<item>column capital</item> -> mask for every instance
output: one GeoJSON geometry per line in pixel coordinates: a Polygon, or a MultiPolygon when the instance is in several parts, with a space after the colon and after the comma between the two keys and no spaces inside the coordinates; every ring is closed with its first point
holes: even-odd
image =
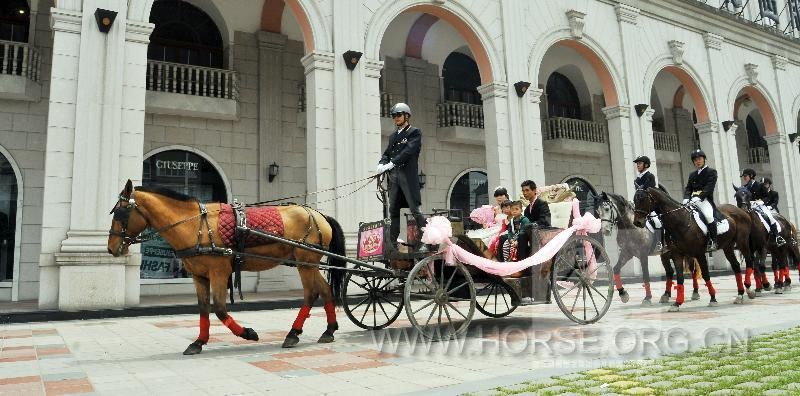
{"type": "Polygon", "coordinates": [[[545,91],[541,88],[530,88],[527,90],[527,94],[530,102],[533,103],[537,104],[541,102],[541,99],[545,91]]]}
{"type": "Polygon", "coordinates": [[[766,141],[769,146],[780,144],[784,144],[788,142],[788,137],[785,135],[778,132],[777,134],[764,136],[764,140],[766,141]]]}
{"type": "Polygon", "coordinates": [[[126,41],[131,42],[145,44],[149,44],[150,41],[149,38],[154,29],[155,25],[151,23],[146,22],[132,21],[127,21],[126,26],[126,41]]]}
{"type": "Polygon", "coordinates": [[[384,65],[384,61],[367,58],[363,58],[362,60],[365,72],[365,76],[371,78],[380,78],[381,74],[381,70],[383,69],[384,65]]]}
{"type": "Polygon", "coordinates": [[[723,37],[713,33],[707,32],[702,33],[706,48],[711,49],[717,50],[721,50],[721,45],[724,40],[723,37]]]}
{"type": "Polygon", "coordinates": [[[334,65],[334,57],[333,53],[326,51],[314,51],[301,58],[301,63],[305,70],[306,75],[316,70],[333,71],[334,65]]]}
{"type": "Polygon", "coordinates": [[[649,108],[643,114],[645,121],[652,123],[653,121],[653,116],[655,112],[655,109],[651,108],[649,108]]]}
{"type": "Polygon", "coordinates": [[[720,130],[720,126],[717,122],[713,121],[707,121],[695,124],[695,128],[697,128],[699,135],[702,135],[712,133],[718,133],[720,130]]]}
{"type": "Polygon", "coordinates": [[[287,43],[288,39],[286,35],[261,30],[256,33],[259,49],[265,50],[282,51],[287,43]]]}
{"type": "Polygon", "coordinates": [[[51,8],[50,21],[51,28],[55,31],[80,34],[82,25],[82,12],[58,8],[51,8]]]}
{"type": "Polygon", "coordinates": [[[626,105],[618,105],[616,106],[611,106],[605,107],[601,109],[606,116],[607,120],[610,120],[623,117],[626,118],[630,118],[631,110],[630,106],[626,105]]]}
{"type": "Polygon", "coordinates": [[[482,95],[482,100],[488,100],[496,97],[499,98],[504,98],[508,96],[508,84],[504,82],[494,81],[477,87],[478,92],[482,95]]]}
{"type": "Polygon", "coordinates": [[[615,6],[615,10],[617,15],[617,21],[627,23],[634,25],[638,23],[637,19],[640,14],[640,9],[623,3],[620,3],[615,6]]]}

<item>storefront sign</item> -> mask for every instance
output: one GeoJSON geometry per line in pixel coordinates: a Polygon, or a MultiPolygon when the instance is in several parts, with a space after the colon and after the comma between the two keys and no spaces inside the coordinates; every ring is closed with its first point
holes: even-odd
{"type": "Polygon", "coordinates": [[[176,258],[173,249],[160,237],[142,244],[142,261],[140,269],[140,274],[141,278],[150,279],[166,279],[176,277],[178,269],[180,268],[180,260],[176,258]]]}
{"type": "Polygon", "coordinates": [[[156,168],[159,169],[182,170],[199,171],[199,162],[181,161],[174,161],[156,160],[156,168]]]}

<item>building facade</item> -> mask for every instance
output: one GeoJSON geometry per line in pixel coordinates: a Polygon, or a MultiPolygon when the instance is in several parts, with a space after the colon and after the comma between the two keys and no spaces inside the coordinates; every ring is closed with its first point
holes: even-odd
{"type": "MultiPolygon", "coordinates": [[[[164,242],[151,241],[127,257],[112,258],[106,250],[111,208],[125,182],[169,187],[208,200],[253,202],[303,194],[342,185],[371,175],[393,128],[387,112],[399,100],[413,107],[413,123],[424,131],[421,160],[424,208],[472,208],[488,202],[490,190],[501,184],[513,191],[527,178],[543,184],[567,182],[576,185],[584,205],[591,206],[594,195],[604,190],[633,197],[634,157],[648,154],[661,184],[678,197],[692,167],[688,154],[698,146],[708,154],[710,165],[721,171],[715,201],[729,203],[741,169],[749,166],[774,180],[782,213],[796,223],[800,209],[800,185],[790,176],[800,171],[797,135],[800,110],[800,2],[795,0],[739,1],[485,0],[236,0],[9,0],[0,7],[0,301],[37,300],[42,308],[75,309],[137,305],[141,295],[195,293],[190,279],[164,242]]],[[[373,221],[383,216],[372,185],[358,191],[352,186],[299,199],[341,220],[352,246],[359,221],[373,221]]],[[[243,285],[249,291],[287,290],[301,286],[293,268],[245,275],[243,285]]]]}

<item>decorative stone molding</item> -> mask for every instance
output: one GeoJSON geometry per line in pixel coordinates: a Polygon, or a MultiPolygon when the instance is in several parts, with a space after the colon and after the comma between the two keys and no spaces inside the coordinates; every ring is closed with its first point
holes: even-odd
{"type": "Polygon", "coordinates": [[[746,64],[745,65],[745,71],[747,75],[749,83],[752,85],[756,85],[758,82],[758,65],[750,63],[746,64]]]}
{"type": "Polygon", "coordinates": [[[611,106],[603,108],[602,107],[602,111],[605,115],[608,120],[616,119],[621,117],[630,118],[631,111],[631,107],[627,105],[619,105],[617,106],[611,106]]]}
{"type": "Polygon", "coordinates": [[[495,98],[504,98],[508,96],[508,84],[501,82],[493,82],[477,87],[478,92],[480,93],[484,101],[495,98]]]}
{"type": "Polygon", "coordinates": [[[712,121],[706,121],[699,123],[695,124],[695,128],[697,128],[699,135],[710,133],[716,133],[720,131],[720,126],[718,122],[712,121]]]}
{"type": "Polygon", "coordinates": [[[684,48],[685,43],[677,40],[672,40],[668,42],[669,49],[673,59],[673,62],[678,65],[683,64],[684,48]]]}
{"type": "Polygon", "coordinates": [[[149,44],[150,41],[149,38],[151,34],[154,29],[155,25],[150,23],[134,21],[127,21],[126,28],[126,41],[136,43],[145,44],[149,44]]]}
{"type": "Polygon", "coordinates": [[[584,21],[585,13],[573,9],[566,11],[566,14],[572,37],[576,39],[582,39],[583,35],[583,30],[585,23],[584,21]]]}
{"type": "Polygon", "coordinates": [[[646,121],[652,123],[653,121],[653,116],[655,112],[655,109],[651,108],[645,111],[643,115],[645,120],[646,121]]]}
{"type": "Polygon", "coordinates": [[[544,94],[544,90],[541,88],[528,88],[527,93],[530,102],[536,104],[537,104],[541,102],[541,98],[544,94]]]}
{"type": "Polygon", "coordinates": [[[381,70],[383,69],[384,65],[383,61],[365,58],[363,62],[365,72],[365,76],[369,78],[380,78],[381,74],[381,70]]]}
{"type": "Polygon", "coordinates": [[[53,30],[69,33],[76,33],[80,35],[82,23],[82,13],[79,11],[65,10],[67,9],[52,8],[51,11],[50,23],[53,30]]]}
{"type": "Polygon", "coordinates": [[[631,6],[626,4],[620,3],[615,6],[615,10],[617,15],[618,22],[622,22],[629,23],[635,25],[638,23],[638,17],[640,13],[640,9],[631,6]]]}
{"type": "Polygon", "coordinates": [[[333,53],[325,51],[314,51],[301,58],[301,64],[303,65],[306,75],[316,70],[333,71],[335,58],[333,53]]]}
{"type": "Polygon", "coordinates": [[[767,142],[768,146],[771,146],[779,144],[785,144],[788,142],[788,138],[786,135],[779,133],[775,133],[777,134],[764,136],[764,140],[767,142]]]}
{"type": "Polygon", "coordinates": [[[778,55],[772,55],[771,57],[773,65],[776,70],[780,70],[782,71],[786,70],[787,62],[788,64],[788,59],[785,57],[778,55]]]}
{"type": "Polygon", "coordinates": [[[702,34],[703,36],[706,48],[711,49],[717,50],[721,50],[721,45],[725,38],[713,33],[707,32],[702,34]]]}

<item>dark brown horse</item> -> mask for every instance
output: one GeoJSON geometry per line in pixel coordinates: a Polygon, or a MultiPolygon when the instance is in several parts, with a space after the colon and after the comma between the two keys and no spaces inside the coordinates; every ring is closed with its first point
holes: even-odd
{"type": "MultiPolygon", "coordinates": [[[[241,327],[227,312],[226,295],[232,271],[232,258],[218,229],[222,204],[216,203],[202,204],[196,199],[170,190],[150,187],[133,187],[129,179],[115,205],[108,243],[108,252],[115,256],[126,255],[130,244],[140,242],[137,238],[148,226],[154,229],[177,251],[193,251],[197,246],[205,250],[204,254],[192,254],[183,259],[186,270],[192,274],[200,309],[200,336],[184,351],[185,355],[198,354],[209,340],[209,316],[213,297],[213,308],[217,318],[236,335],[247,340],[258,341],[258,335],[253,329],[241,327]]],[[[340,226],[334,219],[304,206],[288,205],[276,207],[283,225],[283,238],[312,246],[326,246],[330,252],[340,255],[345,254],[344,235],[340,226]]],[[[298,343],[304,322],[318,296],[323,298],[328,326],[317,342],[333,342],[333,332],[338,329],[335,311],[335,298],[341,289],[343,278],[343,270],[331,270],[330,286],[315,265],[297,265],[304,291],[304,303],[282,346],[291,347],[298,343]]],[[[320,263],[321,254],[280,243],[266,241],[246,249],[245,253],[275,259],[268,260],[250,256],[245,259],[242,271],[261,271],[273,268],[286,259],[304,263],[320,263]]],[[[329,257],[328,266],[345,267],[344,261],[329,257]]]]}
{"type": "MultiPolygon", "coordinates": [[[[700,265],[702,275],[711,297],[709,305],[716,305],[715,290],[711,282],[706,255],[706,237],[693,218],[692,211],[688,205],[683,205],[677,202],[664,192],[655,188],[637,191],[634,198],[635,213],[634,224],[639,227],[644,227],[648,215],[654,211],[660,218],[663,225],[673,240],[673,253],[677,255],[696,259],[700,265]]],[[[745,290],[742,281],[741,268],[733,249],[738,248],[747,260],[751,260],[751,254],[749,244],[749,235],[751,227],[751,222],[748,214],[734,205],[721,205],[717,208],[728,219],[730,229],[717,238],[718,245],[723,251],[732,268],[736,278],[738,294],[734,303],[741,304],[745,290]]],[[[675,302],[669,311],[678,311],[684,300],[683,271],[677,271],[678,279],[678,292],[675,302]]],[[[748,265],[752,266],[752,260],[748,265]]]]}

